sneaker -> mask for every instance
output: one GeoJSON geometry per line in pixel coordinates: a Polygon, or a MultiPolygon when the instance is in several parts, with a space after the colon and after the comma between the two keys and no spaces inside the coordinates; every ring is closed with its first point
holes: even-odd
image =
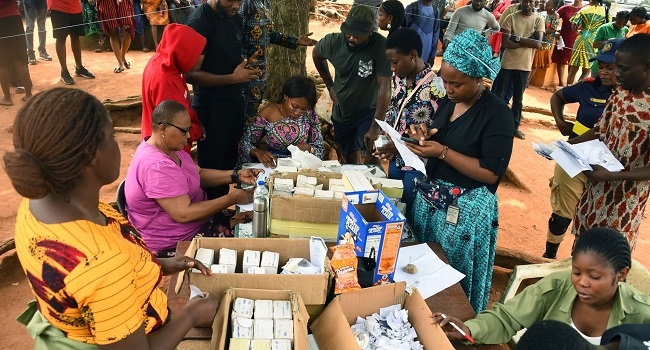
{"type": "Polygon", "coordinates": [[[62,70],[61,73],[61,81],[68,85],[72,85],[76,83],[75,82],[68,70],[62,70]]]}
{"type": "Polygon", "coordinates": [[[46,50],[42,50],[44,51],[40,51],[39,54],[40,58],[45,61],[52,61],[52,57],[48,54],[46,50]]]}
{"type": "Polygon", "coordinates": [[[87,70],[86,68],[82,66],[83,67],[76,67],[75,70],[75,76],[82,77],[89,79],[91,79],[95,78],[95,75],[87,70]]]}
{"type": "Polygon", "coordinates": [[[28,63],[31,65],[36,65],[37,63],[37,62],[34,51],[30,51],[32,52],[28,52],[28,63]]]}
{"type": "Polygon", "coordinates": [[[516,131],[515,129],[514,136],[517,138],[524,140],[525,138],[525,134],[519,130],[517,129],[516,131]]]}

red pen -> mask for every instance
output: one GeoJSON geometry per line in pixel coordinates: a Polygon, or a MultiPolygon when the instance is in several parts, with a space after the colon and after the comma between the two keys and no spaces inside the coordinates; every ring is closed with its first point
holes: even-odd
{"type": "MultiPolygon", "coordinates": [[[[462,330],[461,328],[451,321],[447,323],[449,324],[454,328],[468,341],[472,344],[474,344],[475,343],[473,338],[462,330]]],[[[445,319],[448,317],[444,314],[440,314],[443,319],[445,319]]]]}

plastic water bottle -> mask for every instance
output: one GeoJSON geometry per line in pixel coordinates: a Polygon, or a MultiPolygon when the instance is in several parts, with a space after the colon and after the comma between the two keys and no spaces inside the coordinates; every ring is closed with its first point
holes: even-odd
{"type": "Polygon", "coordinates": [[[265,180],[259,177],[257,181],[257,186],[254,192],[253,211],[252,234],[254,238],[263,238],[268,236],[268,226],[269,192],[265,185],[265,180]]]}

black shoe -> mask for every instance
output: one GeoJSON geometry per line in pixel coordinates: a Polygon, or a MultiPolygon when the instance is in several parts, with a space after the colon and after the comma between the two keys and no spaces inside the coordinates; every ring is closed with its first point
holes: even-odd
{"type": "Polygon", "coordinates": [[[546,249],[542,257],[550,259],[556,259],[557,252],[560,244],[558,243],[554,243],[546,242],[546,249]]]}
{"type": "Polygon", "coordinates": [[[40,58],[45,61],[52,61],[52,57],[48,54],[46,50],[43,50],[39,52],[39,54],[40,58]]]}
{"type": "Polygon", "coordinates": [[[37,63],[36,57],[35,56],[35,52],[33,51],[29,52],[28,53],[28,63],[31,65],[36,65],[37,63]]]}
{"type": "Polygon", "coordinates": [[[62,70],[61,73],[61,81],[68,85],[72,85],[76,83],[75,82],[68,70],[62,70]]]}
{"type": "Polygon", "coordinates": [[[76,67],[75,70],[75,76],[82,77],[89,79],[94,79],[95,77],[95,75],[87,70],[86,68],[82,66],[83,67],[76,67]]]}
{"type": "Polygon", "coordinates": [[[525,138],[525,134],[519,130],[517,129],[516,131],[515,129],[514,136],[517,138],[524,140],[525,138]]]}

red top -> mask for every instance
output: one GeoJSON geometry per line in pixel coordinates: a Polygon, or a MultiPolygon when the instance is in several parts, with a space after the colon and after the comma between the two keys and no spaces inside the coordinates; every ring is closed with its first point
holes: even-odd
{"type": "Polygon", "coordinates": [[[184,150],[189,153],[193,141],[199,140],[202,136],[202,128],[197,114],[191,107],[188,88],[182,75],[190,71],[199,58],[206,43],[206,39],[201,35],[188,26],[179,24],[170,24],[165,29],[161,40],[156,52],[150,59],[143,72],[142,85],[142,110],[141,129],[143,141],[152,134],[152,111],[160,103],[166,100],[174,100],[184,105],[190,115],[191,121],[190,141],[184,150]]]}
{"type": "MultiPolygon", "coordinates": [[[[82,12],[81,3],[79,0],[47,0],[47,5],[50,10],[54,10],[70,14],[77,14],[82,12]]],[[[5,0],[0,0],[1,2],[5,0]]]]}
{"type": "Polygon", "coordinates": [[[0,0],[0,18],[8,17],[13,16],[20,16],[20,13],[18,9],[17,4],[15,0],[0,0]]]}

